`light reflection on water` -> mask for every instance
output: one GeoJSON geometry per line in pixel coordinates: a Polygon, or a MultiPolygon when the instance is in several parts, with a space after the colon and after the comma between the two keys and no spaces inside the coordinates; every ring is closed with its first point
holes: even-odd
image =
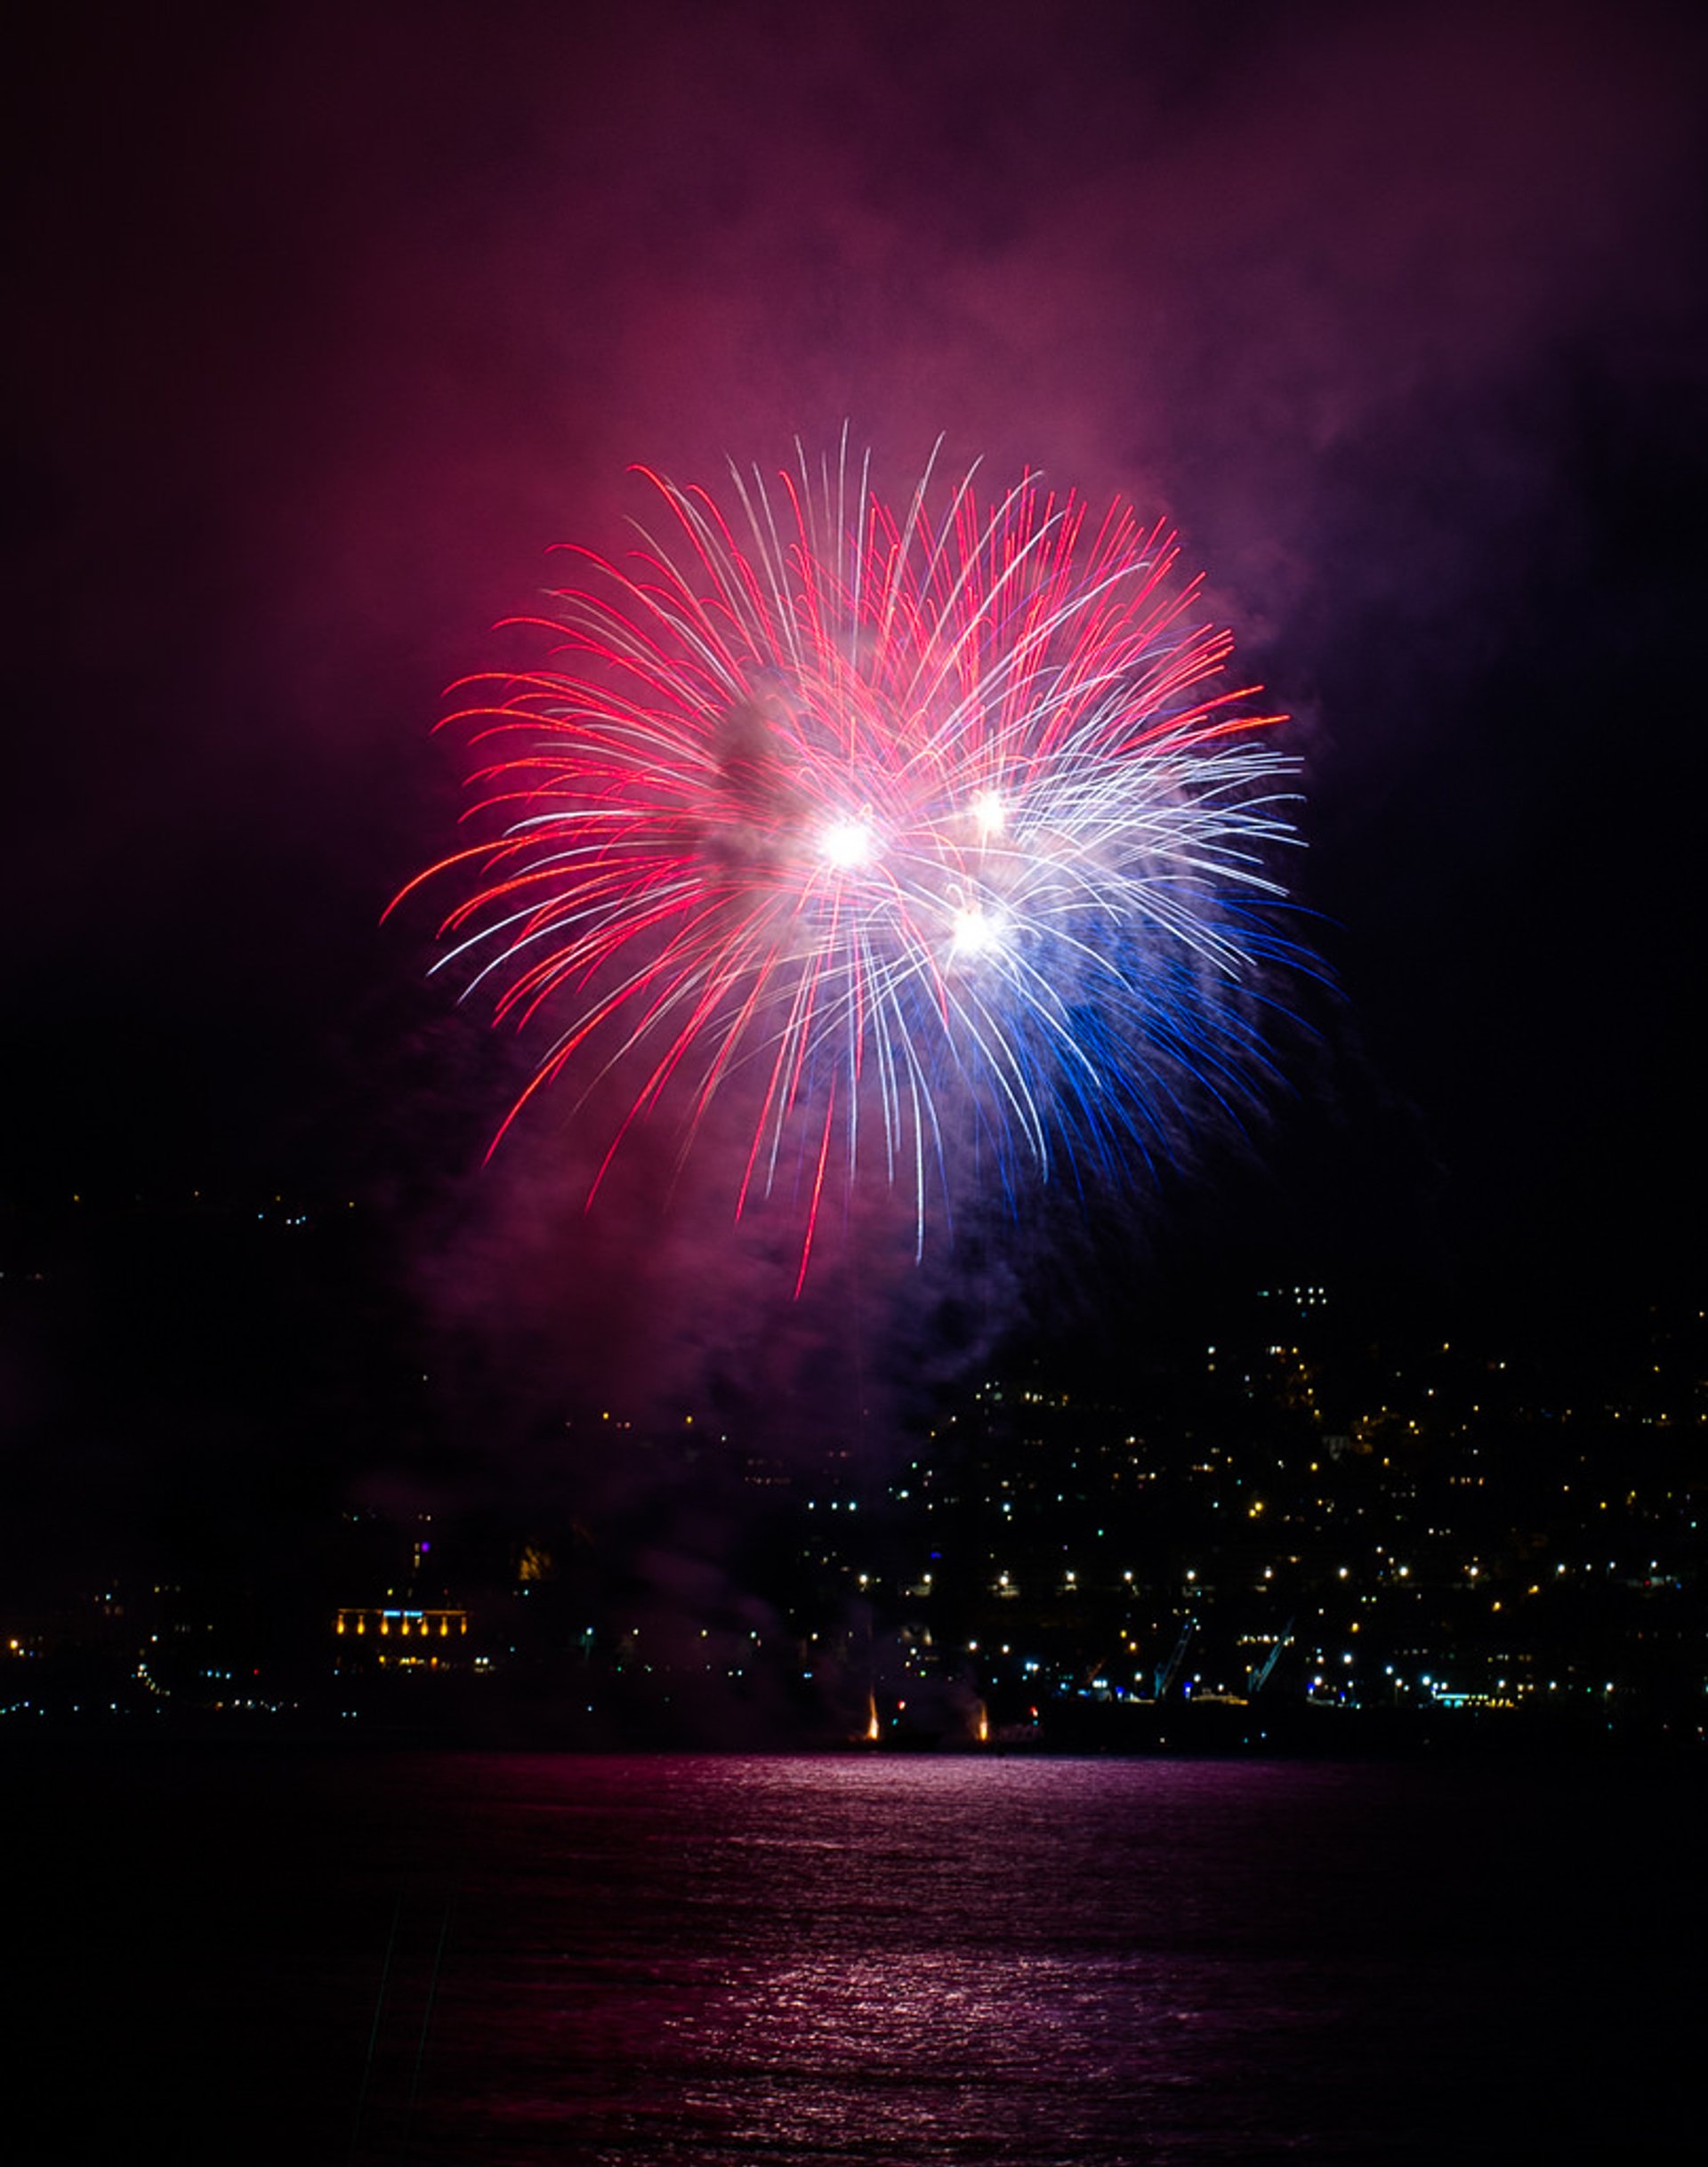
{"type": "Polygon", "coordinates": [[[757,1759],[186,1752],[20,1756],[0,1767],[8,1840],[0,1846],[0,2052],[5,2061],[0,2153],[34,2167],[82,2167],[157,2135],[176,2167],[578,2167],[1106,2166],[1132,2163],[1696,2160],[1705,1862],[1699,1774],[1407,1766],[850,1757],[757,1759]]]}
{"type": "Polygon", "coordinates": [[[1629,2135],[1630,2108],[1589,2087],[1574,2055],[1595,2033],[1582,1996],[1612,2015],[1607,1979],[1565,1928],[1584,1907],[1525,1869],[1551,1855],[1540,1788],[1472,1774],[1308,1766],[961,1760],[657,1760],[440,1764],[470,1848],[458,1873],[455,1960],[444,1969],[407,2155],[425,2161],[755,2162],[1021,2163],[1474,2156],[1518,2144],[1532,2156],[1591,2159],[1595,2115],[1629,2135]]]}

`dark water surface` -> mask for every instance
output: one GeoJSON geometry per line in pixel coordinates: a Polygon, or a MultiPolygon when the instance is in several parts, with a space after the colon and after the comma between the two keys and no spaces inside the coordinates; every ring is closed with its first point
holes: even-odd
{"type": "Polygon", "coordinates": [[[1702,2156],[1703,1784],[1680,1772],[1044,1760],[76,1753],[5,1760],[3,2156],[20,2167],[154,2153],[177,2163],[1027,2163],[1684,2159],[1702,2156]]]}

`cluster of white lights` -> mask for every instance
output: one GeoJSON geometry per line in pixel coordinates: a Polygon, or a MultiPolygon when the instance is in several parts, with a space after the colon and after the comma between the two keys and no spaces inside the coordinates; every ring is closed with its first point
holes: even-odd
{"type": "MultiPolygon", "coordinates": [[[[819,832],[818,850],[823,862],[834,872],[857,872],[873,862],[877,854],[877,839],[868,820],[856,816],[846,816],[832,821],[819,832]]],[[[951,918],[950,953],[958,958],[987,954],[1000,946],[1007,928],[1002,916],[975,901],[955,906],[951,918]]],[[[1001,834],[1006,824],[1006,812],[1002,799],[989,790],[974,798],[970,816],[981,842],[1001,834]]]]}

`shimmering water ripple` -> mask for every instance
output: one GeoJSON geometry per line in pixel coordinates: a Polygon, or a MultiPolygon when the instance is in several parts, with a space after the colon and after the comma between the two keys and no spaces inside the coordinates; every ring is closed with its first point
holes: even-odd
{"type": "MultiPolygon", "coordinates": [[[[133,1801],[117,1859],[157,1868],[148,1897],[114,1864],[86,1949],[153,1997],[134,2079],[144,2124],[173,2122],[177,2158],[448,2163],[1059,2163],[1693,2159],[1704,1891],[1694,1782],[1471,1768],[959,1759],[433,1758],[154,1768],[133,1801]]],[[[96,2156],[51,2141],[29,2160],[96,2156]]],[[[57,1951],[68,1995],[77,1961],[57,1951]]]]}
{"type": "Polygon", "coordinates": [[[1596,1917],[1594,1856],[1560,1855],[1557,1801],[1547,1791],[1460,1772],[1129,1762],[667,1760],[463,1765],[450,1780],[469,1832],[456,1892],[455,1953],[435,2013],[427,2158],[516,2160],[939,2163],[1418,2157],[1551,2143],[1559,2156],[1596,2157],[1585,2116],[1627,2138],[1642,2108],[1593,2080],[1612,2041],[1591,2017],[1629,1992],[1606,1971],[1641,1919],[1596,1917]]]}

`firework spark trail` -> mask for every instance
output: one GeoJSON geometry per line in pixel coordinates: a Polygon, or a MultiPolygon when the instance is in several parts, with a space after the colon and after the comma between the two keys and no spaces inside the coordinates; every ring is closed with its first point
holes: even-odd
{"type": "Polygon", "coordinates": [[[471,992],[495,987],[494,1018],[524,1028],[549,1017],[554,1035],[493,1147],[538,1090],[574,1073],[585,1097],[614,1070],[631,1077],[629,1108],[602,1155],[589,1202],[634,1125],[673,1104],[685,1151],[721,1093],[745,1091],[752,1125],[733,1209],[784,1188],[802,1204],[802,1277],[832,1176],[851,1185],[869,1164],[912,1190],[918,1250],[934,1212],[965,1188],[1167,1156],[1205,1114],[1248,1105],[1270,1067],[1262,1026],[1273,977],[1306,961],[1278,929],[1275,848],[1295,842],[1284,784],[1296,764],[1264,736],[1279,719],[1219,684],[1232,639],[1194,620],[1199,583],[1177,583],[1174,538],[1118,502],[1095,526],[1085,502],[1029,479],[985,506],[971,476],[941,488],[931,465],[898,519],[842,445],[839,455],[766,481],[733,471],[733,516],[710,494],[650,476],[673,526],[662,541],[645,529],[627,569],[576,550],[582,582],[552,596],[551,668],[464,681],[479,697],[447,717],[478,748],[471,817],[497,830],[412,882],[454,874],[470,886],[439,929],[471,992]]]}

